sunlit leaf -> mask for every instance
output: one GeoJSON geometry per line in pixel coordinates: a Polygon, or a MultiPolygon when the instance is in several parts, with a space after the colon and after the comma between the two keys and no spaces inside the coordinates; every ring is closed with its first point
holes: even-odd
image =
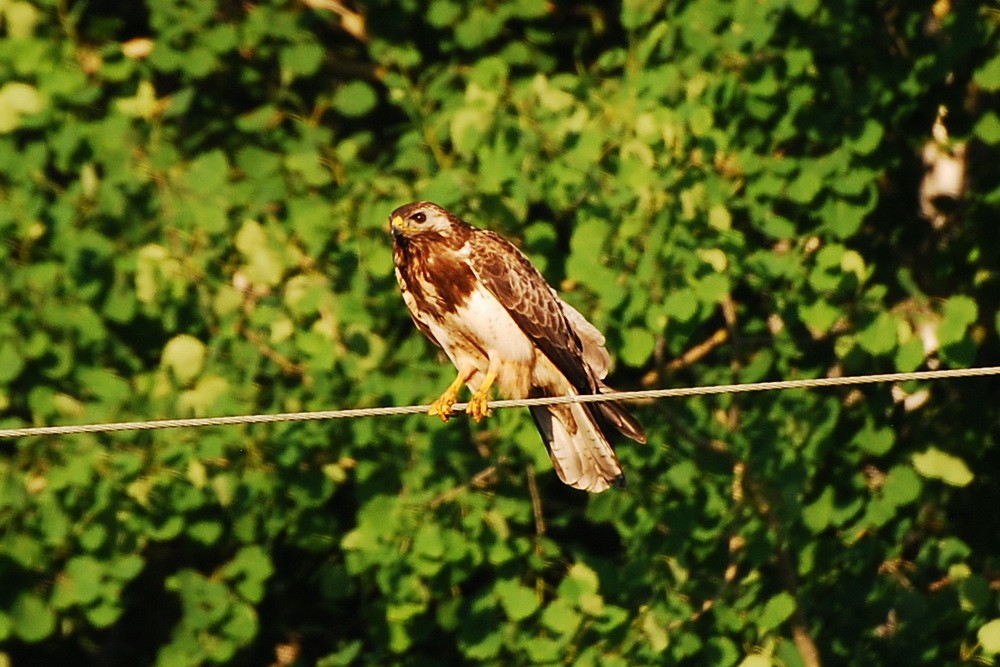
{"type": "Polygon", "coordinates": [[[952,486],[965,487],[973,481],[974,475],[963,460],[933,447],[922,453],[914,454],[912,458],[915,469],[926,478],[939,479],[952,486]]]}

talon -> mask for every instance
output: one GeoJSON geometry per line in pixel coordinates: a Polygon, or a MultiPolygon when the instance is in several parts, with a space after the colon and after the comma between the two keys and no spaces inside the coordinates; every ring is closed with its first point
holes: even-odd
{"type": "Polygon", "coordinates": [[[447,391],[432,403],[427,415],[440,417],[443,422],[447,423],[451,415],[454,405],[457,401],[457,392],[447,391]]]}
{"type": "Polygon", "coordinates": [[[489,415],[491,411],[488,406],[489,397],[488,392],[479,391],[470,400],[467,406],[466,411],[477,423],[489,415]]]}

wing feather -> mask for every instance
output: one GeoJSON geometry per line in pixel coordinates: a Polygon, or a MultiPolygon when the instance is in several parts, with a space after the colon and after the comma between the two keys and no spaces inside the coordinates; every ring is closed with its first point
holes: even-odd
{"type": "Polygon", "coordinates": [[[586,366],[581,338],[570,324],[563,303],[522,252],[497,234],[484,230],[478,230],[471,237],[472,249],[470,260],[473,271],[488,289],[506,309],[525,334],[553,363],[577,391],[589,394],[598,391],[596,374],[586,366]]]}
{"type": "Polygon", "coordinates": [[[605,347],[605,336],[571,305],[561,299],[555,291],[550,288],[553,294],[562,306],[565,316],[577,334],[582,344],[584,359],[598,379],[604,379],[610,367],[610,356],[605,347]]]}

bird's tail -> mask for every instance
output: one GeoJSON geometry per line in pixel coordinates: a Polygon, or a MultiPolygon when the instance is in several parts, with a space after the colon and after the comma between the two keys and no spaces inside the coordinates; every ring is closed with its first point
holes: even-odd
{"type": "Polygon", "coordinates": [[[590,405],[576,404],[537,406],[531,407],[532,415],[548,449],[558,476],[567,485],[583,490],[596,493],[603,491],[611,486],[624,487],[625,477],[616,455],[600,425],[590,405]]]}

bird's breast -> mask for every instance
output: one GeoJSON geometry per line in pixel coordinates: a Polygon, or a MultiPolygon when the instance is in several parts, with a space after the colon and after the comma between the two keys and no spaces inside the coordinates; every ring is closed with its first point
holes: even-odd
{"type": "Polygon", "coordinates": [[[475,287],[476,278],[465,257],[438,244],[411,241],[404,243],[397,243],[394,249],[397,279],[403,291],[411,295],[415,305],[421,312],[439,317],[454,312],[469,296],[475,287]]]}

